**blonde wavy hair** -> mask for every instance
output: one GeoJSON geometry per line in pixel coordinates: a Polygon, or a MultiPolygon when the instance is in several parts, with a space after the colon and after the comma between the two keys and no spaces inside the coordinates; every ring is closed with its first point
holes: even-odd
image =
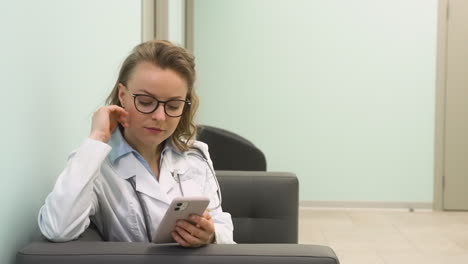
{"type": "Polygon", "coordinates": [[[190,149],[191,143],[196,136],[197,127],[194,121],[195,114],[199,103],[199,99],[193,87],[196,78],[195,63],[195,57],[185,49],[175,45],[168,41],[164,40],[152,40],[140,44],[136,46],[122,64],[117,80],[112,91],[106,101],[107,105],[121,105],[118,95],[118,87],[120,83],[126,86],[135,68],[139,63],[148,62],[163,69],[169,69],[174,71],[186,81],[188,89],[187,94],[187,99],[191,102],[190,106],[186,105],[186,108],[175,131],[171,136],[171,138],[177,148],[182,151],[186,151],[190,149]]]}

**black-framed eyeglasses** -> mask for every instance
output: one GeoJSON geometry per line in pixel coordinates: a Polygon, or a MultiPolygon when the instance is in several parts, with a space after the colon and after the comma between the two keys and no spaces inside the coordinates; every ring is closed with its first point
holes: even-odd
{"type": "Polygon", "coordinates": [[[144,114],[149,114],[153,113],[157,109],[160,104],[163,104],[165,114],[170,117],[178,117],[182,116],[184,112],[191,104],[189,99],[184,100],[180,99],[173,99],[165,101],[161,101],[150,95],[144,94],[134,94],[126,87],[130,94],[134,99],[134,104],[136,109],[140,112],[144,114]]]}

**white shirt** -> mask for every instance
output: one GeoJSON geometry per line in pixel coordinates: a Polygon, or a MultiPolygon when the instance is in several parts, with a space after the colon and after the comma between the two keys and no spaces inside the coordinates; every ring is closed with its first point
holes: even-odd
{"type": "MultiPolygon", "coordinates": [[[[212,173],[212,163],[209,157],[208,146],[200,141],[194,141],[194,147],[202,151],[205,157],[198,150],[192,150],[181,152],[168,140],[161,154],[159,182],[155,178],[140,155],[129,146],[117,128],[108,144],[88,138],[84,140],[80,147],[70,155],[66,166],[58,178],[52,192],[48,196],[39,213],[38,222],[42,234],[50,240],[59,242],[74,240],[87,229],[91,219],[96,225],[105,240],[112,241],[148,242],[143,211],[141,207],[146,205],[149,217],[151,234],[157,229],[171,201],[176,197],[182,196],[178,184],[173,177],[175,169],[180,176],[184,196],[208,196],[210,200],[209,208],[215,208],[219,203],[217,192],[218,188],[212,173]],[[133,176],[136,184],[136,188],[144,204],[140,204],[136,193],[130,182],[133,176]]],[[[233,226],[230,214],[219,208],[210,211],[214,223],[216,243],[225,244],[233,243],[233,226]]]]}

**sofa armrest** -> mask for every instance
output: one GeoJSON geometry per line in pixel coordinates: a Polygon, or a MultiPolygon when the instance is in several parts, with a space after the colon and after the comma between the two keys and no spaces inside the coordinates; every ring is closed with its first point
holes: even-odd
{"type": "Polygon", "coordinates": [[[32,243],[17,253],[17,264],[54,264],[63,263],[72,264],[95,263],[107,263],[111,264],[130,263],[134,264],[159,263],[183,264],[190,263],[199,264],[221,263],[225,264],[236,263],[247,263],[266,264],[285,263],[338,264],[339,262],[335,254],[331,248],[325,246],[289,244],[252,244],[220,245],[214,244],[199,248],[185,248],[172,244],[133,243],[125,242],[89,242],[76,241],[64,243],[54,243],[42,242],[32,243]]]}

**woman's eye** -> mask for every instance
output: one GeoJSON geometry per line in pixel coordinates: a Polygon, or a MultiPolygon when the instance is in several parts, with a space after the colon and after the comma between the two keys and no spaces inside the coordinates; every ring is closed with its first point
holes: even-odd
{"type": "Polygon", "coordinates": [[[139,103],[145,106],[148,106],[152,104],[151,102],[141,102],[139,103]]]}
{"type": "Polygon", "coordinates": [[[148,106],[153,104],[154,102],[155,101],[147,100],[139,100],[138,103],[143,106],[148,106]]]}
{"type": "Polygon", "coordinates": [[[168,108],[172,110],[177,110],[179,107],[180,106],[176,106],[168,105],[168,108]]]}
{"type": "Polygon", "coordinates": [[[177,102],[178,103],[170,102],[172,103],[168,103],[167,106],[170,110],[175,110],[179,109],[182,105],[181,103],[177,102]]]}

